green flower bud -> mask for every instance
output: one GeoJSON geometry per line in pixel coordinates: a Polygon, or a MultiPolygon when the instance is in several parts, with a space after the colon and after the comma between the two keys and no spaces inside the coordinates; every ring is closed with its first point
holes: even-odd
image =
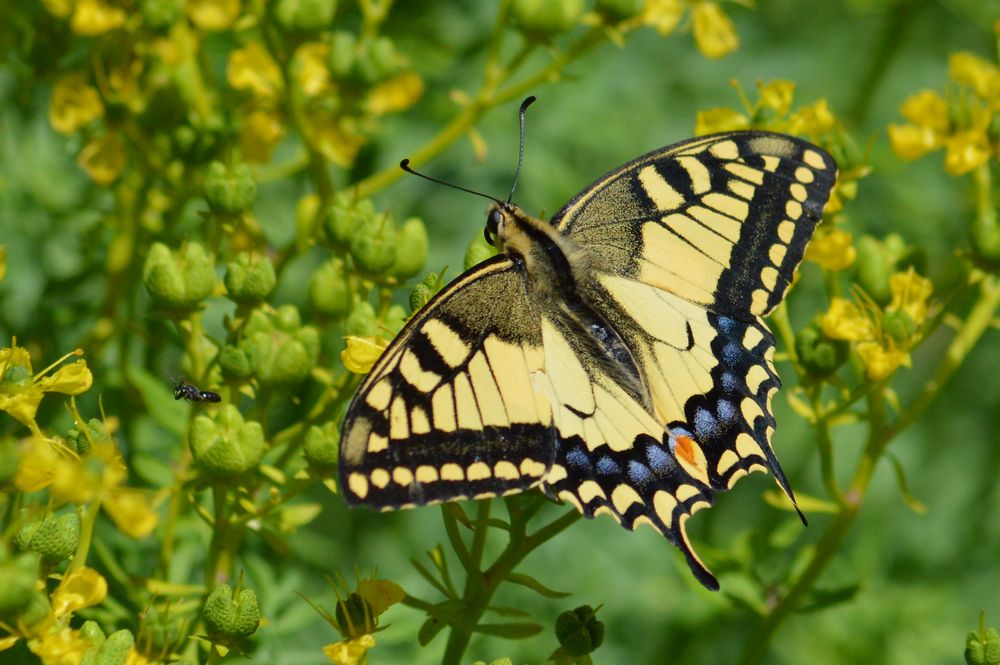
{"type": "Polygon", "coordinates": [[[345,248],[349,247],[353,238],[358,234],[363,227],[376,218],[374,203],[369,199],[355,200],[353,194],[346,192],[340,192],[335,198],[323,221],[324,230],[331,243],[335,246],[345,248]]]}
{"type": "Polygon", "coordinates": [[[354,34],[342,31],[338,31],[333,34],[330,41],[330,48],[328,62],[331,76],[336,79],[343,79],[348,77],[352,71],[355,63],[357,44],[354,34]]]}
{"type": "Polygon", "coordinates": [[[76,512],[69,512],[60,516],[52,515],[47,516],[43,519],[30,522],[21,527],[15,536],[14,541],[19,549],[31,551],[38,553],[48,562],[57,562],[67,559],[74,553],[79,542],[80,534],[80,521],[76,512]]]}
{"type": "Polygon", "coordinates": [[[321,427],[313,425],[308,431],[305,438],[303,449],[306,460],[312,465],[324,469],[336,468],[338,460],[339,441],[340,437],[336,424],[331,421],[321,427]]]}
{"type": "Polygon", "coordinates": [[[14,620],[25,612],[33,602],[32,598],[35,593],[35,584],[38,576],[39,558],[36,554],[24,554],[7,560],[0,562],[0,578],[3,582],[0,586],[0,617],[9,624],[14,625],[14,620]]]}
{"type": "Polygon", "coordinates": [[[67,446],[79,455],[84,455],[91,450],[91,441],[96,444],[111,444],[111,437],[107,432],[103,422],[95,418],[91,418],[86,425],[81,423],[79,429],[74,428],[67,431],[64,440],[67,446]]]}
{"type": "Polygon", "coordinates": [[[212,293],[215,283],[214,263],[201,244],[194,242],[186,243],[178,252],[173,252],[163,243],[153,243],[143,265],[143,282],[155,301],[164,307],[181,309],[193,307],[212,293]]]}
{"type": "Polygon", "coordinates": [[[121,629],[108,636],[98,650],[94,661],[94,665],[125,665],[130,650],[135,646],[135,641],[131,632],[125,629],[121,629]]]}
{"type": "Polygon", "coordinates": [[[203,611],[209,636],[213,641],[225,644],[231,644],[240,639],[253,634],[258,628],[261,616],[255,592],[249,589],[242,589],[237,596],[228,584],[223,584],[216,587],[205,601],[203,611]]]}
{"type": "Polygon", "coordinates": [[[409,305],[412,312],[417,312],[428,303],[433,296],[431,289],[426,283],[420,282],[414,286],[409,297],[409,305]]]}
{"type": "Polygon", "coordinates": [[[256,467],[264,453],[265,444],[263,430],[260,424],[253,421],[245,422],[243,416],[234,405],[226,404],[211,418],[205,415],[198,416],[192,424],[190,438],[192,453],[197,464],[211,474],[221,476],[240,474],[256,467]]]}
{"type": "Polygon", "coordinates": [[[555,629],[556,635],[562,647],[569,656],[579,657],[592,653],[603,643],[604,635],[604,624],[596,619],[596,610],[589,606],[585,605],[579,607],[574,610],[565,612],[558,616],[555,629]]]}
{"type": "Polygon", "coordinates": [[[818,321],[813,321],[811,324],[799,330],[795,338],[795,347],[797,356],[810,375],[820,378],[828,376],[838,369],[848,359],[850,346],[848,342],[826,338],[822,333],[818,321]]]}
{"type": "Polygon", "coordinates": [[[616,23],[633,17],[639,14],[644,8],[644,0],[597,0],[595,8],[608,22],[616,23]]]}
{"type": "Polygon", "coordinates": [[[910,339],[917,333],[918,327],[907,312],[905,310],[885,311],[882,322],[882,328],[887,335],[897,342],[904,342],[910,339]]]}
{"type": "Polygon", "coordinates": [[[406,220],[399,229],[396,238],[397,251],[395,263],[390,271],[392,275],[400,279],[405,279],[415,276],[423,268],[428,252],[428,239],[425,225],[419,218],[413,217],[406,220]]]}
{"type": "Polygon", "coordinates": [[[189,618],[186,613],[169,610],[161,612],[154,607],[149,607],[144,614],[137,640],[140,644],[148,645],[147,652],[171,653],[181,651],[183,645],[187,640],[187,630],[189,626],[189,618]]]}
{"type": "Polygon", "coordinates": [[[379,275],[393,266],[396,261],[396,234],[395,225],[387,214],[380,214],[365,220],[360,228],[356,230],[350,242],[350,251],[360,269],[375,275],[379,275]]]}
{"type": "Polygon", "coordinates": [[[407,314],[404,308],[397,304],[393,304],[388,309],[382,323],[382,327],[390,332],[394,335],[398,333],[402,328],[407,318],[407,314]]]}
{"type": "Polygon", "coordinates": [[[480,232],[475,235],[469,245],[465,254],[464,265],[465,271],[476,265],[496,255],[497,249],[486,241],[484,235],[480,232]]]}
{"type": "Polygon", "coordinates": [[[968,665],[1000,665],[1000,635],[995,628],[988,628],[982,634],[976,631],[971,631],[967,637],[965,653],[965,660],[968,665]]]}
{"type": "Polygon", "coordinates": [[[257,309],[252,312],[236,345],[227,344],[220,353],[220,365],[225,375],[242,379],[254,374],[263,384],[293,384],[302,381],[314,367],[319,357],[320,344],[318,331],[310,326],[302,326],[297,308],[287,304],[272,313],[257,309]]]}
{"type": "Polygon", "coordinates": [[[349,311],[351,302],[351,294],[344,268],[344,262],[334,257],[320,266],[313,274],[310,280],[308,293],[310,301],[315,310],[324,314],[338,318],[343,316],[349,311]]]}
{"type": "Polygon", "coordinates": [[[855,266],[855,281],[876,303],[885,304],[891,300],[891,291],[889,287],[889,278],[894,271],[894,260],[878,240],[870,236],[865,235],[857,239],[855,244],[857,255],[855,266]]]}
{"type": "Polygon", "coordinates": [[[346,599],[339,600],[336,606],[335,613],[336,622],[338,629],[345,637],[350,638],[372,633],[376,629],[377,620],[370,603],[356,592],[352,592],[346,599]]]}
{"type": "Polygon", "coordinates": [[[230,299],[240,303],[255,303],[264,301],[276,287],[276,276],[273,264],[267,256],[253,256],[244,252],[239,254],[236,260],[228,265],[224,280],[230,299]]]}
{"type": "Polygon", "coordinates": [[[162,32],[167,30],[181,19],[182,13],[181,0],[140,0],[140,10],[144,24],[156,32],[162,32]]]}
{"type": "Polygon", "coordinates": [[[362,337],[375,335],[378,329],[376,317],[374,309],[372,305],[366,301],[361,301],[356,304],[352,310],[345,323],[345,334],[349,336],[355,336],[362,337]]]}
{"type": "Polygon", "coordinates": [[[524,32],[537,37],[550,37],[570,29],[577,23],[583,12],[584,8],[584,0],[514,0],[512,7],[512,13],[518,25],[524,32]]]}
{"type": "Polygon", "coordinates": [[[294,31],[318,31],[327,28],[332,22],[336,7],[336,0],[278,0],[274,13],[278,23],[287,30],[294,31]]]}
{"type": "Polygon", "coordinates": [[[88,620],[80,627],[80,636],[92,645],[99,648],[106,640],[106,636],[98,623],[92,620],[88,620]]]}
{"type": "Polygon", "coordinates": [[[1000,263],[1000,222],[996,215],[979,214],[974,216],[970,231],[973,248],[978,256],[991,263],[1000,263]]]}
{"type": "Polygon", "coordinates": [[[247,379],[253,375],[254,368],[249,354],[243,349],[237,346],[224,345],[219,354],[219,365],[222,372],[225,377],[235,379],[247,379]]]}
{"type": "Polygon", "coordinates": [[[378,80],[388,79],[400,71],[401,60],[391,39],[385,36],[381,36],[374,39],[368,49],[368,56],[378,80]]]}
{"type": "Polygon", "coordinates": [[[232,215],[241,213],[252,206],[256,197],[257,187],[248,165],[242,162],[228,168],[222,162],[214,161],[209,166],[204,179],[205,197],[210,207],[214,212],[232,215]]]}

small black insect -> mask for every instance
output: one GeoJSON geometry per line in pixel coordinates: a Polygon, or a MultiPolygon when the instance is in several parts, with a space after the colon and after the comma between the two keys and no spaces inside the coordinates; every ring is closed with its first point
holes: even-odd
{"type": "Polygon", "coordinates": [[[216,392],[200,390],[195,386],[182,381],[174,385],[174,394],[175,400],[183,399],[190,402],[208,402],[217,403],[221,401],[221,396],[216,392]]]}

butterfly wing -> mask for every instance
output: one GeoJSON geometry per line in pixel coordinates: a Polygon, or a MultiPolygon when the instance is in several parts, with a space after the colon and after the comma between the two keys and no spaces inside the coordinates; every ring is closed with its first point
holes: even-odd
{"type": "Polygon", "coordinates": [[[348,409],[342,430],[339,473],[345,499],[352,505],[363,503],[383,510],[457,499],[497,495],[526,489],[539,484],[553,461],[554,441],[549,403],[535,393],[532,383],[543,365],[540,317],[523,272],[510,259],[500,255],[468,271],[445,288],[407,324],[382,355],[356,393],[348,409]]]}
{"type": "Polygon", "coordinates": [[[602,270],[663,289],[720,314],[744,320],[767,313],[780,302],[791,281],[836,180],[836,163],[817,146],[789,136],[757,131],[725,133],[693,139],[645,155],[608,174],[584,190],[553,217],[552,225],[588,250],[602,270]]]}

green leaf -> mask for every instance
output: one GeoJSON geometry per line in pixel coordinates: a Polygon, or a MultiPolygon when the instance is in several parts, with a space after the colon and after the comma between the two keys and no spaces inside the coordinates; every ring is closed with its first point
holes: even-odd
{"type": "MultiPolygon", "coordinates": [[[[799,508],[806,514],[813,513],[828,513],[833,514],[839,512],[839,508],[836,503],[806,494],[797,492],[795,494],[799,508]]],[[[764,501],[773,507],[788,511],[795,511],[794,507],[788,499],[783,493],[776,490],[768,490],[762,493],[764,501]]]]}
{"type": "Polygon", "coordinates": [[[486,608],[487,610],[506,617],[529,617],[530,613],[522,609],[513,607],[492,605],[486,608]]]}
{"type": "Polygon", "coordinates": [[[567,597],[573,594],[566,592],[561,592],[548,588],[531,576],[517,573],[511,573],[505,578],[508,582],[524,586],[547,598],[558,599],[567,597]]]}
{"type": "Polygon", "coordinates": [[[857,594],[861,588],[861,584],[856,584],[847,586],[829,589],[815,589],[807,596],[807,601],[799,611],[802,612],[813,612],[851,601],[857,594]]]}
{"type": "Polygon", "coordinates": [[[535,635],[543,631],[543,627],[537,623],[524,623],[488,624],[479,624],[474,631],[479,633],[507,639],[525,639],[535,635]]]}

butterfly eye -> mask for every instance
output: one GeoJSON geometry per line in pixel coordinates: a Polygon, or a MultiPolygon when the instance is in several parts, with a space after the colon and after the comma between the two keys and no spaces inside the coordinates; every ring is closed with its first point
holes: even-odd
{"type": "Polygon", "coordinates": [[[484,237],[489,244],[495,246],[496,237],[498,233],[499,225],[502,220],[502,213],[498,210],[492,210],[489,215],[484,230],[484,237]]]}

